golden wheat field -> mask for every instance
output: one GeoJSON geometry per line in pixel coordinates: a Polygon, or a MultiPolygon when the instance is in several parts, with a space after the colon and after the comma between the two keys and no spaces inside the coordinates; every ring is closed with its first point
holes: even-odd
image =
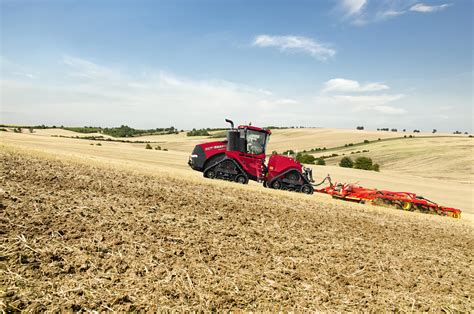
{"type": "MultiPolygon", "coordinates": [[[[375,311],[472,311],[472,263],[474,244],[472,220],[465,219],[465,211],[461,220],[333,200],[322,194],[310,195],[265,189],[255,182],[245,186],[222,181],[203,179],[201,173],[190,171],[186,164],[189,151],[172,149],[180,141],[191,147],[204,138],[187,139],[183,134],[157,141],[169,151],[145,150],[143,144],[104,142],[99,147],[96,141],[54,137],[54,133],[28,134],[0,133],[1,177],[0,205],[2,238],[0,258],[1,290],[0,307],[6,311],[72,311],[196,310],[222,310],[375,311]]],[[[329,171],[339,178],[364,180],[368,183],[436,190],[435,199],[451,206],[457,200],[472,212],[472,177],[436,177],[405,171],[394,163],[394,169],[378,173],[332,166],[314,166],[314,172],[322,177],[329,171]],[[438,183],[446,186],[447,192],[440,187],[438,183]]],[[[382,160],[381,148],[370,148],[369,154],[389,166],[390,157],[382,160]]],[[[472,145],[460,138],[453,138],[461,147],[472,145]]],[[[434,165],[427,165],[425,173],[433,171],[434,165]]],[[[430,143],[414,145],[437,145],[430,143]]]]}

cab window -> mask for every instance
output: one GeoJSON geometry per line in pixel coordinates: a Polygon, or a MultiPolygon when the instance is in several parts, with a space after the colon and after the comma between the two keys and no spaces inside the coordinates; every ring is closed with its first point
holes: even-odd
{"type": "Polygon", "coordinates": [[[247,153],[252,154],[261,154],[265,152],[265,147],[267,142],[266,137],[267,139],[267,134],[264,132],[260,132],[251,130],[247,130],[247,153]]]}

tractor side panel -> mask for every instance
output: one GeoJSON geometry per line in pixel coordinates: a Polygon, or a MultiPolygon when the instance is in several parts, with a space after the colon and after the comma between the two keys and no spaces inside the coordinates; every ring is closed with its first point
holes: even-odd
{"type": "Polygon", "coordinates": [[[218,154],[222,154],[226,152],[227,142],[223,141],[216,141],[218,142],[213,142],[196,145],[189,159],[188,163],[193,170],[203,171],[207,160],[218,154]]]}
{"type": "Polygon", "coordinates": [[[268,165],[268,170],[267,177],[266,181],[270,181],[275,177],[282,173],[291,168],[296,169],[301,173],[302,172],[302,168],[301,164],[297,161],[291,158],[285,156],[277,155],[272,155],[269,160],[268,165]]]}

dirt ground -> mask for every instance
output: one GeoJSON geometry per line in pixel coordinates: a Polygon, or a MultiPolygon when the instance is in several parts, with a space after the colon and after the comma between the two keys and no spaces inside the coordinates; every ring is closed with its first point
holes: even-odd
{"type": "Polygon", "coordinates": [[[473,226],[461,220],[345,203],[322,198],[211,181],[172,177],[163,174],[147,175],[110,166],[16,152],[3,148],[0,152],[1,161],[0,250],[0,308],[7,311],[82,310],[214,310],[218,309],[348,311],[472,311],[472,263],[474,247],[473,226]]]}

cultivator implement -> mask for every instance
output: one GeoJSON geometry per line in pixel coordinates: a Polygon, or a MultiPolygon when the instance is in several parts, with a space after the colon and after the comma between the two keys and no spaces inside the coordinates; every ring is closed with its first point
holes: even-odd
{"type": "Polygon", "coordinates": [[[441,206],[434,202],[423,197],[410,192],[396,192],[384,190],[371,189],[365,188],[355,184],[340,183],[332,184],[329,179],[330,185],[324,188],[316,189],[316,192],[328,194],[334,198],[343,200],[394,208],[407,211],[414,211],[452,217],[457,218],[461,218],[461,210],[459,209],[449,207],[441,206]]]}
{"type": "Polygon", "coordinates": [[[268,160],[268,164],[264,164],[267,157],[266,148],[271,134],[271,130],[248,125],[241,125],[236,128],[231,120],[226,120],[231,126],[227,133],[227,140],[205,143],[196,145],[188,161],[189,166],[194,170],[202,172],[204,177],[211,179],[220,179],[245,184],[251,180],[263,183],[264,187],[275,189],[293,191],[309,194],[316,192],[328,194],[335,198],[350,201],[392,207],[408,211],[417,211],[459,218],[462,210],[441,206],[429,200],[410,192],[395,192],[364,188],[354,184],[332,184],[329,174],[321,183],[315,184],[312,177],[312,170],[303,166],[300,162],[287,156],[272,154],[268,160]],[[328,187],[319,189],[325,182],[329,183],[328,187]]]}

